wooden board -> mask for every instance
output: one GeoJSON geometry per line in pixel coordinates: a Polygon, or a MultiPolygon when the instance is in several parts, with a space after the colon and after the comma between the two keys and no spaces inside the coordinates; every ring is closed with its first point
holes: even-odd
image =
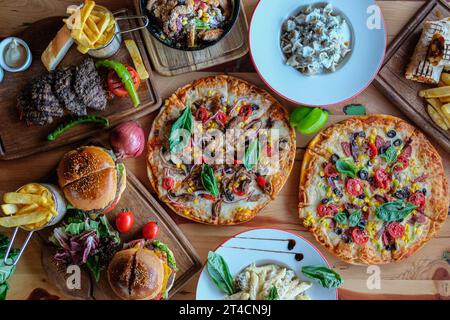
{"type": "MultiPolygon", "coordinates": [[[[239,17],[229,34],[215,45],[200,51],[183,51],[174,49],[164,45],[153,37],[147,30],[143,30],[142,32],[146,46],[151,58],[155,71],[165,76],[169,76],[181,74],[188,72],[195,71],[225,63],[240,58],[248,53],[248,25],[244,5],[241,5],[239,17]]],[[[141,15],[140,0],[134,0],[136,11],[141,15]]]]}
{"type": "Polygon", "coordinates": [[[406,68],[410,61],[423,29],[423,22],[431,20],[439,20],[444,18],[450,16],[450,10],[447,4],[442,0],[429,0],[422,8],[418,10],[416,14],[405,26],[394,41],[390,45],[386,55],[385,61],[377,77],[374,82],[375,86],[395,104],[413,121],[424,131],[431,136],[448,151],[450,151],[450,131],[446,131],[438,127],[429,116],[426,110],[427,105],[424,99],[418,96],[418,92],[423,89],[429,88],[431,86],[405,79],[405,74],[406,68]]]}
{"type": "MultiPolygon", "coordinates": [[[[123,208],[129,208],[134,214],[134,224],[132,229],[129,233],[121,234],[121,238],[124,243],[132,240],[141,238],[142,227],[149,221],[156,221],[160,228],[160,233],[158,239],[167,244],[174,253],[176,259],[178,270],[173,287],[169,293],[169,298],[183,287],[186,282],[191,278],[200,270],[201,266],[200,260],[195,250],[188,240],[167,213],[132,173],[127,171],[127,187],[117,207],[107,216],[114,227],[115,216],[123,208]]],[[[99,282],[97,283],[92,279],[88,270],[83,267],[82,270],[81,285],[81,289],[67,289],[66,282],[67,275],[64,270],[58,270],[53,261],[53,256],[56,250],[54,246],[48,243],[47,239],[52,230],[44,230],[39,233],[44,240],[44,244],[42,248],[42,264],[47,274],[47,278],[49,282],[70,297],[77,299],[91,299],[104,300],[119,299],[110,288],[107,278],[106,270],[103,271],[99,282]]]]}
{"type": "MultiPolygon", "coordinates": [[[[33,54],[33,61],[31,66],[27,71],[19,73],[6,73],[4,81],[0,86],[0,117],[2,121],[0,128],[0,159],[6,160],[18,158],[45,151],[81,140],[102,130],[92,125],[83,125],[71,130],[53,142],[48,142],[45,137],[62,122],[67,121],[68,116],[56,120],[52,124],[44,126],[27,126],[25,122],[19,119],[19,113],[16,107],[16,97],[25,85],[34,77],[47,71],[40,60],[40,55],[62,25],[62,17],[53,17],[36,22],[19,35],[28,43],[33,54]]],[[[161,100],[155,88],[149,60],[139,32],[133,32],[123,35],[124,39],[130,38],[135,40],[141,53],[143,60],[150,75],[149,79],[142,81],[138,91],[142,103],[138,108],[134,108],[129,98],[115,98],[108,102],[106,110],[99,112],[87,109],[89,114],[97,114],[108,118],[112,126],[123,121],[137,119],[150,113],[160,107],[161,100]]],[[[74,44],[59,66],[77,65],[85,56],[76,51],[76,46],[74,44]]],[[[111,58],[132,65],[132,60],[123,43],[121,49],[111,58]]],[[[125,20],[120,22],[121,30],[136,26],[132,20],[125,20]]]]}

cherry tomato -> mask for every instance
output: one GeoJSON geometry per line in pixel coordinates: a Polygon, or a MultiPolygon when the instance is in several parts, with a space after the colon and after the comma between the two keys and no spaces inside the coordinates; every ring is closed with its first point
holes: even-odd
{"type": "Polygon", "coordinates": [[[224,112],[220,111],[219,111],[216,116],[216,119],[221,123],[224,125],[226,124],[228,119],[226,114],[224,112]]]}
{"type": "Polygon", "coordinates": [[[265,178],[262,176],[258,176],[256,179],[257,184],[263,189],[264,189],[264,186],[265,188],[267,182],[265,178]]]}
{"type": "Polygon", "coordinates": [[[252,108],[253,107],[249,104],[245,104],[247,105],[243,105],[239,111],[239,116],[242,116],[244,119],[245,122],[251,115],[253,111],[252,108]]]}
{"type": "Polygon", "coordinates": [[[421,192],[417,192],[413,194],[408,198],[408,202],[412,203],[418,207],[418,209],[423,209],[423,206],[424,208],[426,202],[426,198],[424,194],[421,192]]]}
{"type": "MultiPolygon", "coordinates": [[[[115,71],[111,69],[108,74],[107,79],[108,90],[116,96],[121,97],[128,96],[128,93],[120,78],[117,75],[115,71]]],[[[136,89],[138,89],[141,80],[140,79],[135,69],[129,65],[125,65],[131,76],[133,81],[133,83],[136,89]]]]}
{"type": "Polygon", "coordinates": [[[405,229],[403,225],[397,222],[391,222],[387,227],[387,231],[392,238],[395,239],[401,238],[405,233],[405,229]]]}
{"type": "Polygon", "coordinates": [[[328,216],[330,216],[337,212],[338,210],[337,206],[336,206],[333,204],[327,205],[323,204],[319,204],[319,205],[317,208],[318,215],[321,217],[328,216]]]}
{"type": "Polygon", "coordinates": [[[348,179],[346,183],[346,190],[350,195],[354,196],[358,196],[362,194],[363,192],[364,191],[362,182],[357,179],[348,179]]]}
{"type": "Polygon", "coordinates": [[[334,177],[339,176],[339,174],[333,164],[330,162],[325,166],[324,171],[326,177],[334,177]]]}
{"type": "Polygon", "coordinates": [[[162,185],[165,190],[169,191],[173,189],[174,185],[174,179],[171,178],[171,177],[167,177],[163,179],[162,185]]]}
{"type": "Polygon", "coordinates": [[[123,210],[117,214],[116,219],[115,221],[117,230],[122,233],[126,233],[130,231],[134,223],[134,216],[132,212],[128,210],[123,210]]]}
{"type": "Polygon", "coordinates": [[[359,245],[363,245],[367,243],[369,239],[369,237],[367,236],[365,231],[358,228],[353,228],[352,232],[351,230],[351,235],[354,242],[359,245]]]}
{"type": "Polygon", "coordinates": [[[409,161],[406,157],[402,156],[399,156],[397,160],[397,162],[394,166],[394,170],[397,171],[402,171],[409,167],[409,161]]]}
{"type": "Polygon", "coordinates": [[[209,119],[209,113],[207,109],[203,107],[201,107],[197,109],[196,115],[196,119],[201,122],[204,123],[209,119]]]}
{"type": "Polygon", "coordinates": [[[380,188],[387,189],[389,188],[389,178],[387,172],[382,168],[378,168],[380,169],[376,169],[375,172],[374,176],[377,183],[380,188]]]}
{"type": "Polygon", "coordinates": [[[378,154],[378,149],[374,143],[369,143],[367,152],[368,156],[372,159],[376,157],[378,154]]]}
{"type": "Polygon", "coordinates": [[[237,195],[238,196],[243,196],[247,193],[245,191],[241,190],[238,188],[233,187],[233,193],[237,195]]]}
{"type": "Polygon", "coordinates": [[[154,239],[159,233],[159,227],[157,223],[153,221],[151,221],[144,226],[142,230],[142,234],[144,238],[150,240],[150,239],[154,239]]]}

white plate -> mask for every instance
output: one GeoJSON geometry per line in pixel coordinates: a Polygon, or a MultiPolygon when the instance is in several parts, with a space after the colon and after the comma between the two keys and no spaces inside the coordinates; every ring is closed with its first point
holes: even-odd
{"type": "Polygon", "coordinates": [[[292,67],[285,64],[286,59],[281,49],[280,42],[282,25],[290,15],[296,14],[301,7],[312,4],[326,3],[318,0],[260,0],[253,14],[249,33],[250,51],[253,62],[257,71],[266,84],[281,96],[294,103],[313,106],[323,106],[336,104],[350,99],[362,92],[373,80],[377,74],[384,59],[387,41],[384,21],[380,10],[381,28],[369,29],[368,20],[374,12],[367,9],[376,3],[372,0],[341,0],[329,1],[337,11],[345,17],[352,31],[352,50],[335,72],[309,76],[303,74],[292,67]]]}
{"type": "MultiPolygon", "coordinates": [[[[245,232],[236,235],[225,242],[214,251],[219,254],[224,258],[228,265],[232,276],[234,277],[246,267],[253,263],[257,265],[262,265],[272,263],[279,264],[287,267],[293,270],[299,278],[305,281],[311,282],[313,286],[307,290],[307,294],[314,300],[337,300],[337,290],[324,288],[317,282],[304,276],[300,271],[302,266],[309,265],[324,265],[329,267],[328,263],[319,251],[309,242],[295,233],[276,229],[256,229],[245,232]],[[288,250],[288,243],[291,239],[295,240],[295,246],[292,250],[288,250]],[[303,254],[303,260],[299,261],[295,260],[295,253],[299,253],[303,254]]],[[[205,267],[202,270],[197,286],[196,295],[196,300],[222,300],[225,296],[214,284],[211,280],[205,267]]]]}

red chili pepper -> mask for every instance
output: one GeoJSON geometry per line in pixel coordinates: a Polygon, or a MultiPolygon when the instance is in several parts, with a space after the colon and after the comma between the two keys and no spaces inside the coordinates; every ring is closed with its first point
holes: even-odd
{"type": "Polygon", "coordinates": [[[199,107],[201,108],[197,109],[196,115],[196,119],[201,122],[204,123],[209,119],[209,113],[207,109],[203,107],[199,107]]]}
{"type": "Polygon", "coordinates": [[[359,245],[364,245],[368,242],[369,238],[366,234],[366,232],[365,231],[358,228],[353,228],[352,232],[351,230],[351,235],[354,242],[359,245]]]}
{"type": "Polygon", "coordinates": [[[413,194],[408,198],[408,202],[412,203],[417,206],[419,210],[424,208],[424,207],[426,203],[426,199],[425,195],[421,192],[417,192],[413,194]]]}
{"type": "Polygon", "coordinates": [[[165,190],[169,191],[173,189],[174,185],[174,181],[171,177],[167,177],[163,179],[163,181],[162,185],[165,190]]]}
{"type": "Polygon", "coordinates": [[[401,238],[405,233],[405,229],[403,225],[397,222],[391,222],[387,227],[387,231],[392,238],[395,239],[401,238]]]}
{"type": "Polygon", "coordinates": [[[213,196],[208,194],[203,194],[202,197],[206,199],[211,201],[215,201],[216,199],[217,198],[213,196]]]}
{"type": "Polygon", "coordinates": [[[256,176],[256,181],[259,186],[263,189],[265,188],[263,187],[265,187],[267,183],[266,179],[262,176],[258,176],[257,178],[256,176]]]}
{"type": "Polygon", "coordinates": [[[402,155],[398,157],[397,162],[394,166],[394,170],[397,171],[402,171],[409,167],[409,160],[402,155]]]}
{"type": "Polygon", "coordinates": [[[220,111],[219,111],[216,116],[216,119],[221,123],[224,125],[226,124],[228,119],[226,114],[224,112],[220,111]]]}
{"type": "Polygon", "coordinates": [[[357,179],[348,179],[346,183],[346,190],[350,195],[354,196],[358,196],[362,194],[363,192],[364,191],[362,182],[357,179]]]}
{"type": "Polygon", "coordinates": [[[368,147],[367,153],[371,159],[375,158],[378,154],[378,149],[374,143],[370,143],[369,142],[368,147]]]}

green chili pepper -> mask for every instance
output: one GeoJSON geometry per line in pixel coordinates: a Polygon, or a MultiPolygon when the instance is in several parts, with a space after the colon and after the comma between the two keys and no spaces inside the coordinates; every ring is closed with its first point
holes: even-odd
{"type": "Polygon", "coordinates": [[[97,116],[91,115],[87,115],[89,116],[84,116],[73,119],[66,123],[61,125],[46,137],[48,141],[52,141],[56,139],[65,132],[81,124],[94,123],[100,124],[101,125],[105,127],[109,127],[109,120],[105,118],[97,116]]]}
{"type": "Polygon", "coordinates": [[[293,111],[290,117],[290,122],[292,126],[296,128],[299,133],[306,135],[314,133],[318,131],[327,123],[329,116],[328,112],[319,108],[300,107],[293,111]]]}
{"type": "Polygon", "coordinates": [[[125,66],[121,63],[117,61],[111,60],[101,60],[96,63],[96,67],[103,67],[113,69],[117,74],[121,80],[125,87],[132,101],[134,106],[136,107],[140,104],[140,100],[136,89],[134,85],[133,80],[129,72],[125,66]]]}
{"type": "Polygon", "coordinates": [[[313,109],[309,107],[301,106],[292,111],[292,112],[289,119],[290,123],[294,128],[298,126],[300,123],[313,109]]]}

